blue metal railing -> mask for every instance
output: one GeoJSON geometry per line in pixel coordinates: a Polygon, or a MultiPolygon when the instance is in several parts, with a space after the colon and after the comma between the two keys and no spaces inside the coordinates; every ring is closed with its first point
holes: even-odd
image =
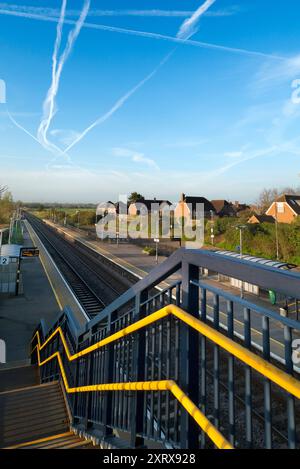
{"type": "MultiPolygon", "coordinates": [[[[157,380],[174,379],[194,402],[198,403],[203,413],[210,416],[215,427],[223,429],[231,444],[243,447],[298,447],[297,430],[299,403],[290,395],[279,388],[225,351],[174,318],[167,317],[134,336],[129,336],[86,357],[81,358],[71,365],[64,361],[71,382],[77,387],[88,383],[157,380]]],[[[257,285],[296,299],[300,299],[300,274],[293,272],[283,271],[247,261],[223,256],[202,250],[196,251],[181,249],[102,311],[82,328],[74,323],[70,310],[60,317],[49,331],[43,333],[45,340],[60,323],[73,350],[79,351],[136,321],[171,303],[176,304],[195,317],[209,324],[245,348],[261,354],[266,361],[275,363],[289,374],[297,376],[298,367],[292,361],[293,339],[300,337],[300,327],[297,321],[281,316],[273,310],[255,303],[255,298],[249,301],[204,281],[201,277],[201,269],[207,268],[211,271],[257,285]],[[176,271],[180,279],[159,293],[156,288],[161,282],[169,279],[176,271]]],[[[177,401],[161,393],[85,393],[71,397],[70,405],[73,411],[74,423],[88,429],[92,427],[100,429],[104,436],[117,429],[130,434],[130,446],[139,446],[146,440],[152,440],[175,447],[187,448],[210,447],[205,434],[196,428],[190,417],[181,411],[177,401]]],[[[44,382],[58,376],[58,368],[50,362],[41,370],[44,382]]],[[[57,342],[46,347],[43,358],[51,355],[57,346],[64,357],[63,346],[57,342]]]]}

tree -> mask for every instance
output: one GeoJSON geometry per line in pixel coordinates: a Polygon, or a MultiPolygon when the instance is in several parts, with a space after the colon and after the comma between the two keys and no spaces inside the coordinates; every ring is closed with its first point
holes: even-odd
{"type": "Polygon", "coordinates": [[[276,199],[282,195],[287,194],[291,195],[295,195],[300,194],[300,187],[295,188],[291,187],[285,187],[280,189],[276,188],[264,189],[260,194],[256,203],[258,210],[261,214],[265,213],[267,210],[276,199]]]}
{"type": "Polygon", "coordinates": [[[137,202],[139,200],[144,200],[144,196],[143,196],[137,192],[132,192],[129,197],[128,200],[129,204],[137,202]]]}
{"type": "Polygon", "coordinates": [[[0,201],[0,222],[1,224],[5,224],[9,223],[10,218],[14,209],[14,207],[12,195],[10,192],[6,192],[5,194],[0,201]]]}
{"type": "Polygon", "coordinates": [[[260,194],[256,203],[258,209],[261,214],[265,213],[274,201],[278,198],[279,194],[279,193],[278,189],[274,188],[272,189],[264,189],[260,194]]]}

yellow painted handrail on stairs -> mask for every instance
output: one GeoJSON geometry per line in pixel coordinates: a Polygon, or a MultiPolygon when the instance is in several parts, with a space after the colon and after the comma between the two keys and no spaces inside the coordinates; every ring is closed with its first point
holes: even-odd
{"type": "Polygon", "coordinates": [[[223,449],[233,449],[232,446],[218,430],[180,388],[173,380],[101,384],[70,388],[68,382],[59,350],[43,361],[40,358],[40,351],[59,333],[69,362],[75,360],[120,339],[170,315],[174,316],[244,363],[294,396],[300,399],[300,385],[299,381],[235,342],[193,316],[174,305],[167,306],[98,342],[75,354],[71,354],[62,330],[60,326],[41,345],[39,331],[37,331],[32,341],[37,337],[37,345],[33,348],[31,354],[37,349],[38,363],[40,367],[56,357],[58,361],[66,391],[72,393],[99,391],[170,391],[218,448],[223,449]]]}

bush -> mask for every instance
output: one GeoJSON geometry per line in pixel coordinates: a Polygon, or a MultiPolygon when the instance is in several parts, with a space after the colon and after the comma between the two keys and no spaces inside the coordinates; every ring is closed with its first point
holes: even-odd
{"type": "Polygon", "coordinates": [[[156,249],[152,247],[146,246],[143,250],[142,252],[145,254],[150,255],[152,256],[156,254],[156,249]]]}
{"type": "MultiPolygon", "coordinates": [[[[276,244],[276,224],[268,223],[247,225],[247,229],[243,231],[243,252],[252,255],[276,260],[277,255],[276,244]]],[[[297,220],[291,224],[278,224],[278,239],[280,260],[291,263],[300,264],[300,220],[297,220]]],[[[217,233],[220,237],[216,245],[220,248],[235,251],[237,246],[240,245],[239,232],[236,228],[236,219],[231,219],[231,223],[224,219],[217,220],[217,233]]],[[[211,226],[207,226],[207,240],[209,230],[211,226]]]]}

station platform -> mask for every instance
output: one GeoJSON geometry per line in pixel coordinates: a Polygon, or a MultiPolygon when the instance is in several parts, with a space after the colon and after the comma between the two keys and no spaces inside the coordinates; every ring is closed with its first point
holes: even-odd
{"type": "MultiPolygon", "coordinates": [[[[24,293],[19,296],[0,297],[0,338],[4,340],[6,344],[6,364],[0,364],[0,369],[21,364],[25,364],[28,360],[28,356],[29,344],[34,330],[43,318],[47,324],[51,324],[58,313],[60,309],[43,267],[39,258],[22,260],[21,269],[23,280],[24,293]]],[[[24,233],[24,246],[32,246],[33,244],[28,232],[25,228],[24,233]]]]}

